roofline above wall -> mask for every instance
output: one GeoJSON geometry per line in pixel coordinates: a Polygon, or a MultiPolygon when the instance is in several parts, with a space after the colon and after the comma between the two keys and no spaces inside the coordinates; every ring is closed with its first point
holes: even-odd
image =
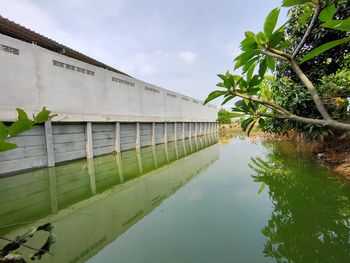
{"type": "Polygon", "coordinates": [[[8,19],[3,17],[0,14],[0,33],[16,39],[37,45],[44,48],[64,55],[93,65],[99,67],[121,74],[131,77],[131,76],[125,73],[103,63],[96,60],[73,49],[59,43],[53,40],[31,30],[8,19]]]}

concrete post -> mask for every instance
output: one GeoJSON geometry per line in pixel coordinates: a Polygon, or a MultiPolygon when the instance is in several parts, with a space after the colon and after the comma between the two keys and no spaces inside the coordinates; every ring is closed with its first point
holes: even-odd
{"type": "Polygon", "coordinates": [[[154,146],[155,146],[155,124],[153,121],[152,126],[151,141],[151,145],[154,146]]]}
{"type": "Polygon", "coordinates": [[[158,162],[156,153],[154,145],[152,148],[152,152],[155,166],[155,168],[158,168],[158,162]]]}
{"type": "Polygon", "coordinates": [[[174,142],[178,141],[177,140],[177,124],[178,123],[174,122],[174,142]]]}
{"type": "Polygon", "coordinates": [[[87,159],[88,172],[90,180],[90,184],[91,194],[94,195],[96,194],[96,181],[95,174],[94,163],[92,159],[87,159]]]}
{"type": "Polygon", "coordinates": [[[51,121],[46,121],[44,125],[45,127],[45,137],[46,147],[47,165],[48,167],[52,167],[55,166],[54,149],[53,145],[53,141],[52,128],[51,121]]]}
{"type": "Polygon", "coordinates": [[[92,129],[92,124],[91,122],[87,122],[86,127],[86,155],[87,159],[89,159],[93,158],[93,146],[92,129]]]}
{"type": "Polygon", "coordinates": [[[117,154],[116,157],[116,161],[118,169],[118,171],[121,184],[122,183],[124,182],[123,173],[123,169],[121,157],[121,154],[117,154]]]}
{"type": "Polygon", "coordinates": [[[195,127],[194,136],[197,137],[198,133],[198,125],[196,121],[195,123],[195,127]]]}
{"type": "Polygon", "coordinates": [[[168,144],[166,142],[164,145],[166,159],[168,164],[169,163],[169,159],[168,150],[167,146],[168,148],[168,144]]]}
{"type": "Polygon", "coordinates": [[[140,124],[138,121],[136,124],[136,140],[135,147],[136,149],[140,149],[140,124]]]}
{"type": "Polygon", "coordinates": [[[166,145],[167,142],[167,124],[168,123],[164,122],[164,135],[163,140],[166,145]]]}
{"type": "Polygon", "coordinates": [[[192,128],[192,124],[193,123],[189,122],[189,131],[188,138],[191,138],[192,137],[191,132],[192,128]]]}
{"type": "Polygon", "coordinates": [[[136,155],[138,163],[139,171],[140,171],[140,175],[144,174],[143,173],[143,169],[142,160],[141,151],[136,151],[136,155]]]}
{"type": "Polygon", "coordinates": [[[116,153],[120,153],[121,151],[120,134],[120,124],[121,123],[117,122],[115,124],[115,137],[114,146],[114,150],[116,153]]]}
{"type": "Polygon", "coordinates": [[[55,168],[53,167],[50,168],[46,170],[48,170],[49,180],[50,202],[51,204],[51,211],[53,214],[58,212],[58,206],[57,189],[57,185],[55,168]]]}
{"type": "Polygon", "coordinates": [[[185,122],[183,122],[182,125],[182,140],[185,140],[185,122]]]}

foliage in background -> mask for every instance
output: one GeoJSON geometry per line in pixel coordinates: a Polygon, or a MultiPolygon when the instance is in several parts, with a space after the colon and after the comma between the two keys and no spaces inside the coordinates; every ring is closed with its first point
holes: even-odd
{"type": "MultiPolygon", "coordinates": [[[[348,63],[349,59],[350,43],[347,42],[325,52],[302,63],[300,67],[315,85],[320,95],[323,99],[326,109],[334,119],[342,121],[349,119],[349,113],[348,109],[349,103],[346,98],[350,96],[350,72],[348,63]]],[[[273,95],[273,101],[295,114],[301,116],[315,118],[321,118],[321,116],[312,100],[311,96],[294,72],[285,61],[278,61],[275,73],[277,81],[272,85],[273,95]]],[[[285,37],[291,42],[291,46],[284,50],[286,52],[292,52],[301,40],[309,22],[312,9],[308,6],[296,6],[289,10],[289,23],[286,24],[285,37]]],[[[331,129],[327,128],[293,121],[277,119],[267,119],[266,124],[263,130],[268,132],[285,133],[292,129],[306,133],[309,139],[321,139],[333,133],[331,129]]],[[[309,52],[317,47],[338,39],[346,38],[349,34],[344,31],[328,29],[320,26],[323,22],[319,19],[298,55],[299,58],[305,57],[309,52]]],[[[335,19],[344,19],[350,16],[350,1],[341,0],[334,5],[335,19]]]]}
{"type": "Polygon", "coordinates": [[[9,126],[7,126],[2,122],[0,120],[0,152],[8,151],[17,148],[16,144],[8,141],[10,138],[18,135],[33,128],[33,126],[40,124],[51,119],[57,115],[50,114],[52,113],[44,107],[37,115],[33,115],[33,119],[29,119],[27,113],[21,109],[17,108],[18,120],[13,123],[9,126]]]}
{"type": "Polygon", "coordinates": [[[234,118],[243,116],[240,114],[230,112],[224,109],[220,109],[218,113],[218,116],[217,121],[221,124],[230,124],[232,122],[231,119],[234,118]]]}
{"type": "Polygon", "coordinates": [[[349,75],[348,69],[345,65],[349,52],[350,32],[349,3],[344,0],[337,1],[317,0],[283,0],[282,6],[291,7],[289,12],[290,18],[285,24],[278,28],[276,26],[279,14],[279,8],[272,10],[266,18],[263,31],[256,33],[247,31],[241,45],[242,52],[235,60],[234,70],[242,68],[242,75],[234,75],[229,72],[217,75],[223,80],[216,85],[223,89],[210,93],[205,103],[223,95],[223,105],[234,98],[240,98],[231,110],[246,115],[240,126],[249,133],[256,124],[266,131],[279,132],[285,132],[291,129],[307,132],[312,137],[324,136],[335,131],[350,131],[350,124],[345,122],[348,118],[346,95],[349,89],[347,79],[349,75]],[[275,81],[265,79],[268,71],[274,73],[275,81]],[[269,92],[265,93],[267,84],[269,92]]]}

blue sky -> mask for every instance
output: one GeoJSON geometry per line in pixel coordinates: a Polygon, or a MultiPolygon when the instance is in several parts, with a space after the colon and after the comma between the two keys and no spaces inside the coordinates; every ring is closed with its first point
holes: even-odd
{"type": "Polygon", "coordinates": [[[280,5],[281,0],[186,0],[146,0],[142,1],[130,0],[62,0],[58,1],[48,0],[0,0],[2,8],[1,15],[55,40],[142,80],[200,99],[205,99],[208,93],[214,89],[218,80],[216,74],[225,72],[233,67],[233,57],[239,53],[239,44],[246,30],[257,31],[262,29],[264,19],[270,10],[280,5]]]}

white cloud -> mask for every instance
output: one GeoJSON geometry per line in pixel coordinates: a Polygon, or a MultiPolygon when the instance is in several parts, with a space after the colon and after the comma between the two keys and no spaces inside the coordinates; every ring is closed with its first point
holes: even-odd
{"type": "Polygon", "coordinates": [[[193,52],[189,51],[183,51],[178,53],[178,58],[183,61],[187,63],[192,63],[196,60],[196,56],[193,52]]]}
{"type": "Polygon", "coordinates": [[[158,72],[157,68],[151,65],[142,65],[139,70],[142,75],[152,75],[157,73],[158,72]]]}

